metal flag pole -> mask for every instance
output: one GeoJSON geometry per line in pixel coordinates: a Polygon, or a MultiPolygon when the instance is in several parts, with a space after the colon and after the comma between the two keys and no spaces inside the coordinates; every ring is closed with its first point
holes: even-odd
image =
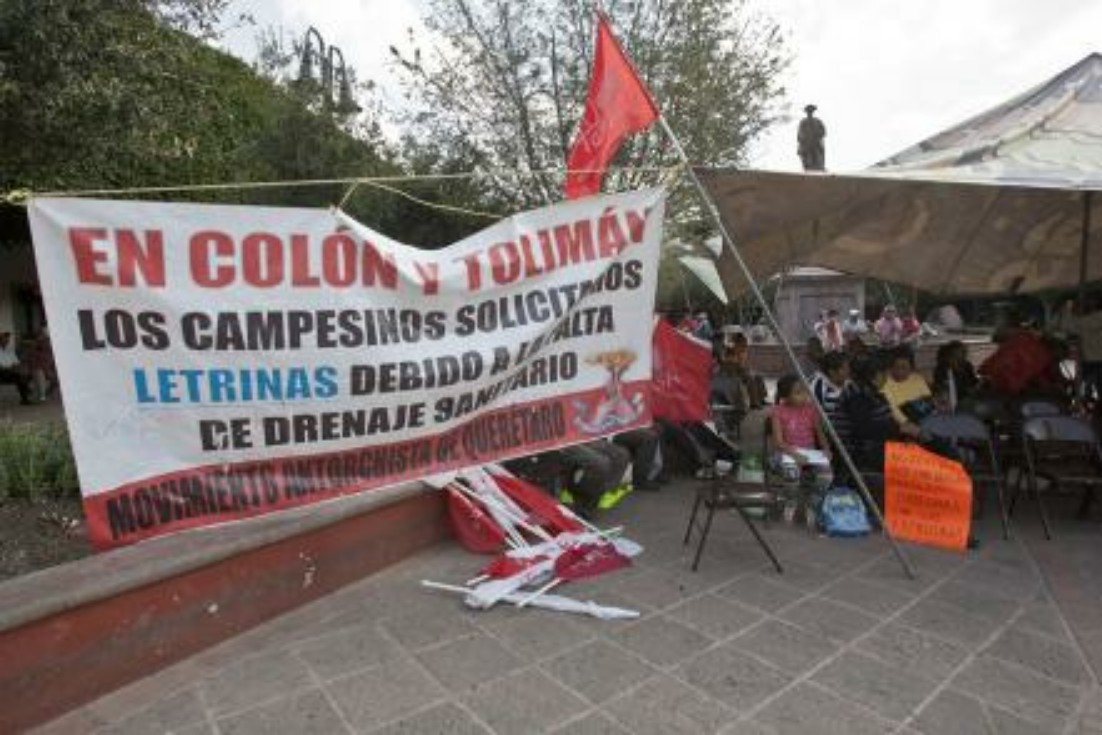
{"type": "MultiPolygon", "coordinates": [[[[794,352],[756,282],[749,268],[735,244],[715,204],[691,164],[685,151],[663,115],[659,114],[658,121],[687,170],[701,200],[719,231],[724,243],[735,260],[749,285],[753,295],[763,310],[767,322],[776,335],[799,378],[812,396],[810,382],[794,352]]],[[[903,551],[891,534],[881,511],[871,494],[862,476],[848,451],[842,443],[831,421],[817,400],[811,401],[826,429],[831,442],[836,446],[847,468],[851,474],[860,492],[880,523],[883,534],[888,540],[895,555],[909,578],[915,579],[916,575],[903,551]]]]}

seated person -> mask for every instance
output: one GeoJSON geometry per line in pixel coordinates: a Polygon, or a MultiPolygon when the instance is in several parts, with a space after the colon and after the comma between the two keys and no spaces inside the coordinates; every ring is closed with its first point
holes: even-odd
{"type": "Polygon", "coordinates": [[[21,363],[14,346],[11,332],[0,332],[0,384],[14,384],[18,390],[21,404],[26,405],[32,403],[32,382],[30,376],[21,363]]]}
{"type": "Polygon", "coordinates": [[[974,368],[968,359],[964,344],[957,339],[939,347],[937,354],[937,360],[934,372],[934,393],[939,396],[945,396],[951,410],[955,410],[958,404],[974,396],[979,388],[979,379],[974,368]]]}
{"type": "Polygon", "coordinates": [[[851,383],[842,400],[840,408],[849,428],[849,441],[847,445],[859,470],[877,473],[883,473],[884,446],[887,441],[897,441],[918,437],[920,433],[918,425],[906,420],[898,422],[882,389],[888,378],[888,370],[884,360],[876,355],[853,362],[851,383]]]}
{"type": "MultiPolygon", "coordinates": [[[[874,354],[853,362],[851,371],[852,379],[843,397],[840,408],[845,417],[849,432],[846,447],[859,471],[879,475],[884,473],[885,442],[915,439],[920,435],[919,426],[907,420],[900,424],[893,415],[891,407],[881,390],[887,379],[887,368],[883,359],[874,354]]],[[[883,505],[883,481],[868,483],[878,504],[883,505]]]]}
{"type": "MultiPolygon", "coordinates": [[[[654,424],[660,431],[663,445],[672,449],[690,464],[693,472],[699,476],[715,474],[717,462],[725,462],[733,466],[739,462],[740,455],[736,447],[703,424],[687,422],[675,422],[658,418],[654,424]]],[[[664,464],[669,454],[663,449],[664,464]]]]}
{"type": "Polygon", "coordinates": [[[635,429],[615,435],[612,440],[615,445],[628,451],[631,456],[632,478],[632,488],[642,490],[657,490],[660,483],[659,479],[663,466],[660,444],[660,430],[654,426],[635,429]]]}
{"type": "Polygon", "coordinates": [[[998,349],[980,365],[979,372],[996,393],[1006,396],[1047,396],[1059,399],[1066,393],[1066,381],[1060,371],[1060,356],[1058,346],[1027,327],[1017,326],[1007,328],[997,335],[998,349]]]}
{"type": "Polygon", "coordinates": [[[888,376],[881,389],[891,408],[892,414],[901,427],[907,423],[919,423],[934,410],[931,390],[923,377],[915,371],[914,353],[909,347],[899,346],[889,352],[888,376]]]}
{"type": "Polygon", "coordinates": [[[557,496],[564,490],[568,491],[573,501],[574,509],[584,518],[591,518],[600,507],[602,498],[605,494],[622,488],[627,470],[631,462],[631,454],[625,449],[603,439],[562,448],[506,462],[506,468],[523,478],[544,487],[557,496]]]}
{"type": "Polygon", "coordinates": [[[767,399],[767,391],[763,377],[752,370],[749,359],[749,344],[745,336],[741,333],[737,333],[733,338],[726,359],[734,371],[741,378],[749,404],[749,408],[756,409],[763,407],[767,399]]]}
{"type": "Polygon", "coordinates": [[[821,363],[821,368],[811,380],[812,395],[822,408],[842,443],[848,447],[849,428],[847,419],[841,408],[842,398],[850,382],[850,358],[844,352],[832,352],[825,355],[821,363]]]}
{"type": "MultiPolygon", "coordinates": [[[[806,487],[811,491],[796,500],[795,505],[790,500],[786,509],[786,520],[791,520],[789,514],[797,505],[813,506],[815,500],[808,495],[821,493],[830,487],[833,477],[830,465],[831,451],[821,426],[819,415],[806,388],[797,376],[789,374],[779,378],[777,392],[778,400],[771,412],[770,420],[772,445],[776,454],[770,460],[780,470],[786,481],[806,487]]],[[[808,513],[809,526],[813,517],[808,513]]]]}
{"type": "Polygon", "coordinates": [[[822,341],[816,336],[808,338],[805,348],[804,354],[800,362],[800,367],[805,375],[812,375],[819,370],[821,360],[825,353],[822,341]]]}

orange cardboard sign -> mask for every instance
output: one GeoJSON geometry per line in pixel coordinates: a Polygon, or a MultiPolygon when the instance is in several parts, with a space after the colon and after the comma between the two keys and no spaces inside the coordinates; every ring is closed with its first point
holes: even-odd
{"type": "Polygon", "coordinates": [[[916,445],[890,442],[886,444],[885,467],[885,515],[889,531],[896,538],[953,550],[964,551],[969,537],[972,509],[972,480],[961,464],[926,450],[916,445]]]}

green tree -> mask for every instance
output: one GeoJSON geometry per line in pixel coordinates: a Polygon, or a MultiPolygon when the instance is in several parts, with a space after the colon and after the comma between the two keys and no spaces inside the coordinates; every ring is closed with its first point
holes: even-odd
{"type": "MultiPolygon", "coordinates": [[[[592,57],[594,15],[589,0],[535,0],[521,4],[504,0],[429,0],[424,21],[429,33],[393,50],[411,106],[401,119],[419,140],[429,140],[447,155],[468,160],[482,171],[514,170],[526,173],[562,168],[584,101],[592,57]]],[[[695,163],[732,164],[743,162],[748,143],[772,121],[774,103],[782,93],[778,78],[788,59],[777,26],[749,12],[742,0],[614,0],[605,6],[629,55],[695,163]]],[[[514,208],[561,199],[561,176],[490,176],[493,198],[514,208]]],[[[630,140],[618,162],[627,167],[662,167],[674,164],[677,157],[655,129],[630,140]]],[[[622,174],[609,181],[610,188],[637,187],[656,179],[637,172],[622,174]]]]}

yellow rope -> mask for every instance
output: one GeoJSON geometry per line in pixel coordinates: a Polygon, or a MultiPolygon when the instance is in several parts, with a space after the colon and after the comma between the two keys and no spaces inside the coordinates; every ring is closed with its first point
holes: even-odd
{"type": "MultiPolygon", "coordinates": [[[[350,191],[363,184],[383,184],[410,181],[435,181],[514,176],[520,178],[554,175],[564,176],[567,172],[561,168],[534,171],[498,170],[444,174],[425,174],[290,180],[154,186],[46,191],[34,191],[27,189],[14,189],[0,195],[0,199],[11,204],[23,204],[29,199],[35,197],[81,197],[111,195],[148,194],[180,192],[239,190],[325,186],[343,184],[352,185],[350,191]]],[[[644,167],[597,170],[575,170],[570,173],[585,174],[591,173],[654,172],[663,174],[679,169],[680,165],[672,167],[644,167]]]]}
{"type": "MultiPolygon", "coordinates": [[[[451,205],[427,201],[400,189],[383,183],[365,180],[361,182],[368,186],[392,193],[429,208],[450,212],[496,220],[501,219],[502,215],[464,208],[451,205]]],[[[341,209],[351,194],[351,191],[337,208],[341,209]]]]}

